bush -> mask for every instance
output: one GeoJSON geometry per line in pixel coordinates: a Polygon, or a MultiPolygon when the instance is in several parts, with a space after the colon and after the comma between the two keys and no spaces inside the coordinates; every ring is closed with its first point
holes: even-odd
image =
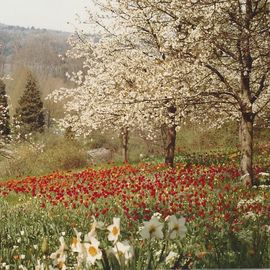
{"type": "Polygon", "coordinates": [[[53,141],[52,145],[48,144],[45,148],[43,153],[44,161],[48,163],[49,167],[53,170],[57,169],[64,170],[69,170],[83,167],[87,165],[87,157],[85,152],[81,145],[78,142],[61,138],[55,141],[53,141]]]}
{"type": "Polygon", "coordinates": [[[14,158],[9,160],[2,161],[0,168],[0,178],[20,177],[28,175],[40,175],[57,170],[69,170],[81,168],[87,165],[87,158],[86,153],[81,145],[77,142],[72,140],[68,140],[62,137],[47,135],[47,138],[42,137],[42,140],[38,139],[36,143],[32,144],[27,143],[27,142],[16,145],[14,151],[14,158]]]}

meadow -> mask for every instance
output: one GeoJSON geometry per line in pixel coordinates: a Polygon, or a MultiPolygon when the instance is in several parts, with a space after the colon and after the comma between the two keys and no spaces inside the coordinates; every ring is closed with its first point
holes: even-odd
{"type": "Polygon", "coordinates": [[[270,218],[269,160],[262,150],[255,172],[261,183],[259,187],[247,188],[242,185],[235,154],[213,152],[206,154],[183,154],[176,157],[177,162],[175,168],[168,168],[156,159],[134,164],[117,165],[111,164],[94,168],[88,168],[78,171],[58,171],[42,176],[30,176],[17,180],[0,181],[0,211],[1,215],[0,236],[0,269],[180,269],[203,268],[270,268],[270,218]]]}

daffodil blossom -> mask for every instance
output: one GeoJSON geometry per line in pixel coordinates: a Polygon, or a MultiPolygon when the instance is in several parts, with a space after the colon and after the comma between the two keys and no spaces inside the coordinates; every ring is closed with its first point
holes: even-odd
{"type": "Polygon", "coordinates": [[[150,221],[146,222],[142,222],[144,223],[144,226],[140,232],[141,235],[143,239],[150,239],[155,238],[162,239],[163,237],[164,236],[162,231],[163,225],[157,218],[153,216],[150,221]]]}
{"type": "Polygon", "coordinates": [[[133,247],[127,242],[129,241],[125,241],[121,242],[117,242],[113,248],[112,249],[113,252],[119,262],[122,263],[127,264],[129,260],[133,257],[134,252],[133,247]]]}
{"type": "Polygon", "coordinates": [[[66,268],[65,262],[66,260],[66,255],[64,251],[66,246],[64,240],[63,236],[62,235],[59,239],[60,243],[60,246],[58,250],[50,255],[50,257],[53,261],[53,265],[57,267],[57,269],[65,270],[66,268]]]}
{"type": "Polygon", "coordinates": [[[94,218],[96,217],[92,216],[93,220],[93,222],[91,226],[90,232],[87,232],[89,233],[85,235],[84,240],[86,242],[90,242],[90,238],[92,237],[96,237],[97,236],[96,229],[98,228],[102,229],[104,225],[103,222],[99,222],[94,218]]]}
{"type": "Polygon", "coordinates": [[[108,239],[110,241],[114,241],[112,242],[116,243],[120,234],[120,218],[113,218],[113,224],[110,225],[106,228],[108,229],[110,233],[109,232],[108,239]]]}
{"type": "Polygon", "coordinates": [[[77,236],[72,238],[71,248],[73,252],[78,252],[78,253],[82,252],[81,236],[82,233],[77,231],[75,228],[74,230],[76,234],[76,235],[77,236]]]}
{"type": "Polygon", "coordinates": [[[85,256],[86,262],[87,264],[94,265],[96,261],[96,260],[100,260],[102,257],[102,253],[100,249],[99,248],[100,243],[96,238],[92,237],[88,240],[90,240],[90,243],[85,243],[83,244],[85,256]]]}
{"type": "Polygon", "coordinates": [[[168,216],[166,219],[166,221],[168,221],[169,234],[169,238],[171,239],[175,239],[178,235],[181,238],[183,238],[185,235],[187,231],[187,229],[185,225],[185,221],[186,221],[184,217],[177,219],[174,215],[172,216],[168,216]]]}

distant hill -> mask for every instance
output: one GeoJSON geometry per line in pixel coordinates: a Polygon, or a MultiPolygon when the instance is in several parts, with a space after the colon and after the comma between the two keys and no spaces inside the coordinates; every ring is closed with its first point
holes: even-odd
{"type": "Polygon", "coordinates": [[[67,32],[55,30],[53,30],[42,28],[35,28],[34,26],[30,27],[26,27],[13,25],[8,25],[1,23],[0,24],[0,29],[6,30],[17,31],[46,31],[58,33],[64,33],[69,35],[71,33],[67,32]]]}
{"type": "Polygon", "coordinates": [[[49,74],[58,77],[63,77],[67,69],[60,60],[58,56],[65,54],[69,46],[67,42],[68,38],[72,34],[65,32],[43,29],[38,29],[33,27],[29,28],[18,26],[5,25],[0,23],[0,42],[1,46],[0,51],[0,74],[12,73],[19,67],[27,67],[37,74],[49,74]]]}
{"type": "Polygon", "coordinates": [[[71,33],[65,32],[52,30],[33,28],[35,27],[27,28],[19,26],[15,26],[7,25],[0,23],[0,42],[2,45],[1,55],[7,57],[14,53],[19,49],[23,47],[27,44],[29,40],[37,39],[46,40],[51,40],[54,46],[53,46],[57,53],[62,53],[66,51],[67,47],[67,40],[71,33]]]}
{"type": "MultiPolygon", "coordinates": [[[[6,25],[0,23],[0,77],[5,74],[9,74],[13,80],[6,81],[7,87],[7,92],[10,98],[9,101],[11,105],[11,114],[13,114],[19,98],[22,94],[24,89],[26,75],[29,70],[34,74],[38,81],[43,99],[55,89],[63,87],[72,87],[74,84],[67,79],[66,73],[75,72],[82,69],[82,61],[79,59],[72,59],[60,57],[58,55],[65,55],[66,51],[70,48],[67,41],[71,33],[45,29],[39,29],[32,27],[28,28],[17,26],[6,25]]],[[[57,118],[62,115],[63,107],[48,100],[44,100],[44,104],[52,117],[57,118]]],[[[95,36],[88,36],[97,40],[95,36]]]]}
{"type": "MultiPolygon", "coordinates": [[[[0,23],[0,78],[5,74],[9,74],[12,78],[12,80],[6,80],[8,97],[11,105],[11,114],[13,114],[20,96],[21,96],[24,89],[26,75],[29,70],[33,72],[38,81],[42,95],[42,97],[46,97],[52,90],[64,87],[68,87],[70,84],[66,77],[66,73],[69,72],[75,71],[81,68],[81,64],[80,62],[67,59],[63,60],[58,55],[64,55],[69,48],[70,47],[67,41],[71,33],[44,29],[38,29],[33,27],[29,28],[7,25],[0,23]]],[[[54,118],[62,112],[61,106],[55,105],[49,101],[44,101],[47,109],[54,118]]]]}

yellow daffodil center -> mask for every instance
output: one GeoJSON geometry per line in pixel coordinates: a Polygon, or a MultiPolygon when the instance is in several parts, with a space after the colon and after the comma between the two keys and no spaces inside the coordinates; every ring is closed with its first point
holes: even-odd
{"type": "Polygon", "coordinates": [[[58,270],[59,269],[63,269],[64,265],[65,265],[64,262],[59,262],[57,265],[58,270]]]}
{"type": "Polygon", "coordinates": [[[179,224],[175,224],[172,230],[174,231],[178,231],[180,228],[179,224]]]}
{"type": "Polygon", "coordinates": [[[90,246],[88,250],[89,254],[94,257],[95,256],[97,255],[97,250],[94,246],[90,246]]]}
{"type": "Polygon", "coordinates": [[[78,243],[78,239],[74,237],[73,237],[72,241],[72,245],[75,245],[75,247],[78,243]]]}
{"type": "Polygon", "coordinates": [[[115,236],[118,234],[119,230],[115,225],[112,230],[112,234],[115,236]]]}
{"type": "Polygon", "coordinates": [[[118,256],[120,257],[124,256],[124,253],[121,251],[117,251],[118,256]]]}
{"type": "Polygon", "coordinates": [[[156,231],[156,227],[153,225],[149,227],[149,233],[152,234],[156,231]]]}

